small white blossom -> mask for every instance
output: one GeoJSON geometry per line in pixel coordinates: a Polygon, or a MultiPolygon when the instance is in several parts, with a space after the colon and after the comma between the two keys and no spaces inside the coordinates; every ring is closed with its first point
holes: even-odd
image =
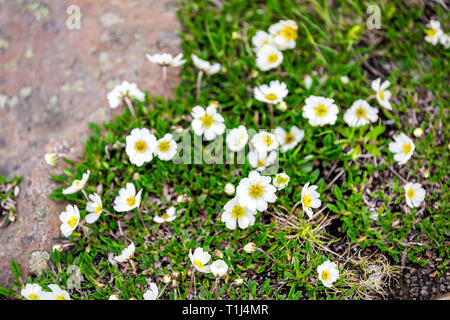
{"type": "Polygon", "coordinates": [[[141,199],[142,189],[136,194],[136,190],[133,183],[127,183],[125,188],[121,188],[119,191],[119,195],[115,197],[114,204],[114,210],[118,212],[124,212],[132,210],[139,207],[141,199]]]}
{"type": "Polygon", "coordinates": [[[401,133],[393,137],[395,140],[389,143],[389,151],[394,153],[394,160],[400,165],[404,165],[411,157],[415,150],[415,146],[412,140],[407,136],[403,133],[401,133]]]}
{"type": "Polygon", "coordinates": [[[135,83],[131,83],[124,81],[115,87],[108,93],[107,98],[111,109],[114,109],[121,105],[125,97],[130,98],[136,98],[137,100],[144,101],[145,99],[145,93],[140,90],[135,83]]]}
{"type": "Polygon", "coordinates": [[[151,282],[149,285],[150,288],[146,290],[146,291],[143,295],[144,300],[156,300],[158,297],[159,291],[156,283],[151,282]]]}
{"type": "Polygon", "coordinates": [[[276,45],[280,50],[291,49],[295,48],[296,44],[297,34],[298,27],[296,22],[292,20],[283,20],[269,27],[269,33],[273,36],[274,40],[273,40],[276,45]]]}
{"type": "Polygon", "coordinates": [[[283,82],[276,80],[272,80],[268,85],[264,84],[254,88],[254,97],[259,101],[270,104],[277,104],[285,99],[288,93],[287,85],[283,82]]]}
{"type": "Polygon", "coordinates": [[[271,45],[266,45],[260,48],[259,48],[256,54],[256,64],[258,68],[262,71],[267,71],[276,68],[281,64],[283,60],[283,56],[282,52],[275,47],[271,45]]]}
{"type": "Polygon", "coordinates": [[[267,152],[272,151],[277,149],[279,145],[279,143],[275,135],[267,132],[262,131],[252,137],[251,142],[258,152],[267,152]]]}
{"type": "Polygon", "coordinates": [[[277,151],[265,152],[259,152],[255,150],[254,150],[248,153],[248,161],[251,166],[258,171],[263,171],[267,168],[271,166],[278,158],[278,154],[277,151]]]}
{"type": "Polygon", "coordinates": [[[89,195],[89,200],[90,198],[91,202],[88,202],[86,206],[86,210],[88,213],[85,218],[86,219],[86,223],[91,224],[97,221],[101,215],[102,211],[103,210],[101,197],[96,193],[89,195]]]}
{"type": "Polygon", "coordinates": [[[25,288],[21,290],[21,292],[22,296],[28,300],[43,300],[45,292],[41,289],[43,288],[38,284],[33,284],[27,283],[29,284],[26,284],[25,288]]]}
{"type": "Polygon", "coordinates": [[[177,144],[173,138],[172,134],[165,134],[163,138],[159,139],[156,143],[156,145],[155,152],[159,159],[164,161],[168,161],[173,159],[177,152],[177,144]]]}
{"type": "Polygon", "coordinates": [[[279,190],[281,190],[285,188],[288,184],[290,180],[289,176],[283,172],[276,175],[273,179],[273,180],[272,184],[279,190]]]}
{"type": "Polygon", "coordinates": [[[157,223],[172,222],[176,217],[176,208],[174,207],[169,207],[166,211],[166,213],[161,216],[155,216],[153,220],[157,223]]]}
{"type": "Polygon", "coordinates": [[[258,30],[252,38],[251,40],[253,45],[254,45],[255,49],[259,49],[264,46],[267,45],[275,45],[272,36],[266,32],[261,30],[258,30]]]}
{"type": "Polygon", "coordinates": [[[425,189],[423,188],[421,184],[417,183],[407,183],[404,187],[405,192],[406,202],[409,207],[414,208],[420,207],[420,204],[424,201],[426,193],[425,189]]]}
{"type": "Polygon", "coordinates": [[[443,33],[440,22],[436,20],[430,20],[429,24],[427,26],[425,40],[433,45],[436,45],[439,41],[443,33]]]}
{"type": "Polygon", "coordinates": [[[358,127],[363,126],[371,122],[376,122],[378,119],[378,109],[372,107],[364,100],[360,99],[353,102],[352,106],[344,113],[344,121],[351,127],[358,127]]]}
{"type": "Polygon", "coordinates": [[[325,287],[330,288],[331,288],[333,283],[339,278],[339,271],[336,266],[336,264],[327,260],[322,264],[317,267],[317,271],[319,276],[319,278],[325,287]]]}
{"type": "Polygon", "coordinates": [[[134,128],[131,132],[126,138],[126,153],[129,158],[131,163],[137,166],[141,166],[145,163],[150,162],[153,158],[154,153],[157,144],[156,137],[146,128],[138,129],[140,128],[134,128]]]}
{"type": "Polygon", "coordinates": [[[321,206],[320,194],[315,190],[318,188],[316,185],[310,185],[309,182],[302,188],[301,195],[301,199],[303,210],[311,220],[313,216],[313,212],[311,208],[317,208],[321,206]]]}
{"type": "Polygon", "coordinates": [[[296,147],[300,141],[304,138],[305,132],[295,126],[292,126],[290,130],[287,133],[283,128],[279,127],[278,126],[275,130],[275,134],[283,152],[285,152],[292,149],[296,147]]]}
{"type": "Polygon", "coordinates": [[[212,75],[220,71],[221,67],[222,66],[218,63],[211,64],[210,62],[200,59],[197,55],[193,54],[192,53],[191,58],[195,66],[196,67],[201,70],[208,75],[212,75]]]}
{"type": "Polygon", "coordinates": [[[379,104],[384,108],[388,110],[392,110],[392,107],[390,103],[391,93],[389,90],[385,90],[390,86],[390,82],[386,79],[382,84],[381,82],[381,78],[377,78],[372,82],[371,86],[374,91],[376,91],[376,98],[379,104]]]}
{"type": "Polygon", "coordinates": [[[210,265],[207,265],[211,258],[211,256],[208,252],[204,252],[202,248],[196,248],[193,255],[191,249],[189,252],[189,257],[192,263],[196,270],[203,273],[210,273],[210,265]]]}
{"type": "Polygon", "coordinates": [[[203,136],[206,141],[210,141],[223,134],[226,128],[224,122],[224,118],[219,114],[214,106],[208,106],[205,110],[202,106],[197,106],[193,108],[193,109],[191,114],[193,118],[191,125],[194,132],[197,136],[203,136]]]}
{"type": "Polygon", "coordinates": [[[84,188],[85,185],[88,180],[90,174],[90,170],[86,170],[88,171],[82,175],[82,179],[80,180],[74,180],[70,186],[62,190],[62,193],[65,194],[72,194],[77,192],[84,188]]]}
{"type": "Polygon", "coordinates": [[[231,129],[227,134],[226,139],[226,143],[229,150],[234,152],[238,152],[245,148],[249,138],[246,128],[242,125],[241,125],[237,128],[231,129]]]}
{"type": "Polygon", "coordinates": [[[126,262],[133,258],[135,251],[135,246],[133,241],[129,246],[122,250],[121,254],[113,258],[115,260],[120,263],[126,262]]]}
{"type": "Polygon", "coordinates": [[[240,229],[244,229],[254,224],[255,220],[256,211],[248,209],[240,204],[239,198],[235,197],[226,203],[224,207],[224,211],[221,217],[221,221],[225,223],[227,228],[232,230],[236,229],[236,225],[238,225],[240,229]]]}
{"type": "Polygon", "coordinates": [[[317,96],[312,95],[305,100],[305,105],[302,114],[304,118],[308,119],[310,125],[315,126],[322,126],[328,124],[334,125],[337,119],[337,115],[339,112],[339,110],[333,99],[317,96]]]}
{"type": "Polygon", "coordinates": [[[163,54],[153,54],[155,55],[146,54],[146,57],[150,62],[155,63],[161,66],[165,66],[178,67],[184,64],[187,61],[182,59],[183,58],[183,54],[181,53],[174,57],[170,54],[166,53],[161,53],[163,54]]]}
{"type": "Polygon", "coordinates": [[[216,277],[220,277],[224,276],[227,273],[228,269],[228,265],[222,260],[221,259],[214,261],[211,265],[211,273],[216,277]]]}
{"type": "Polygon", "coordinates": [[[66,211],[62,212],[60,215],[60,220],[62,223],[60,228],[61,232],[65,237],[69,237],[79,224],[80,216],[78,208],[76,205],[67,205],[66,207],[66,211]]]}
{"type": "Polygon", "coordinates": [[[248,208],[251,211],[257,211],[261,212],[266,210],[268,206],[268,203],[274,203],[278,197],[275,195],[276,189],[271,183],[271,178],[266,176],[261,176],[257,171],[253,171],[249,173],[249,177],[241,180],[237,188],[236,194],[239,199],[240,206],[248,208]]]}

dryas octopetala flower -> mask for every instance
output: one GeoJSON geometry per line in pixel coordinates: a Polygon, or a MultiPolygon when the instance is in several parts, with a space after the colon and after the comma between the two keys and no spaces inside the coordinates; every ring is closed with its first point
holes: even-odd
{"type": "Polygon", "coordinates": [[[279,127],[278,126],[275,130],[275,134],[283,152],[285,152],[292,149],[296,147],[299,142],[304,138],[305,132],[295,126],[292,126],[289,132],[286,132],[283,128],[279,127]]]}
{"type": "Polygon", "coordinates": [[[319,279],[325,287],[330,288],[335,281],[339,278],[339,271],[337,268],[335,263],[328,260],[322,264],[317,267],[317,271],[318,273],[319,279]]]}
{"type": "Polygon", "coordinates": [[[78,207],[75,205],[67,205],[66,207],[66,211],[62,212],[60,215],[60,220],[62,223],[60,228],[61,232],[65,237],[69,237],[79,224],[80,216],[78,207]]]}
{"type": "Polygon", "coordinates": [[[301,200],[303,209],[311,220],[313,216],[313,212],[311,208],[317,208],[321,206],[320,194],[315,190],[318,188],[316,185],[310,185],[309,182],[302,188],[301,195],[301,200]]]}
{"type": "Polygon", "coordinates": [[[245,207],[252,211],[259,211],[261,212],[266,210],[268,206],[268,203],[274,203],[277,198],[275,194],[276,189],[271,183],[271,178],[266,176],[262,176],[256,171],[251,171],[248,178],[242,179],[238,185],[236,194],[239,199],[240,206],[245,207]]]}
{"type": "Polygon", "coordinates": [[[310,125],[315,126],[322,126],[328,124],[335,124],[339,110],[333,99],[317,96],[312,95],[305,100],[305,105],[302,114],[304,118],[308,119],[310,125]]]}
{"type": "Polygon", "coordinates": [[[118,212],[124,212],[132,210],[139,207],[141,199],[142,188],[136,195],[136,190],[133,183],[127,183],[125,188],[121,188],[119,191],[119,195],[115,197],[114,204],[114,210],[118,212]]]}
{"type": "Polygon", "coordinates": [[[221,259],[214,261],[211,265],[210,270],[211,268],[211,273],[216,277],[221,277],[223,276],[227,273],[228,269],[228,265],[222,260],[221,259]]]}
{"type": "Polygon", "coordinates": [[[196,248],[193,254],[192,255],[192,250],[189,251],[189,257],[192,263],[196,270],[203,273],[210,273],[210,266],[206,264],[211,260],[211,256],[208,252],[204,252],[202,248],[196,248]]]}
{"type": "Polygon", "coordinates": [[[24,298],[28,300],[43,300],[45,293],[42,289],[42,287],[38,284],[33,284],[27,283],[24,289],[21,290],[21,293],[24,298]]]}
{"type": "Polygon", "coordinates": [[[195,66],[196,67],[208,75],[212,75],[220,71],[221,67],[222,66],[218,63],[211,64],[210,62],[201,59],[197,56],[195,54],[191,54],[191,58],[195,66]]]}
{"type": "Polygon", "coordinates": [[[145,163],[150,161],[153,159],[153,155],[156,148],[156,138],[148,129],[144,128],[134,128],[131,132],[126,138],[126,153],[129,158],[131,163],[137,166],[141,166],[145,163]]]}
{"type": "Polygon", "coordinates": [[[257,247],[255,243],[251,242],[250,242],[246,244],[243,249],[244,249],[244,251],[250,254],[254,253],[256,251],[257,247]]]}
{"type": "Polygon", "coordinates": [[[176,208],[174,207],[169,207],[166,211],[166,213],[160,216],[155,216],[153,220],[157,223],[172,222],[176,217],[176,208]]]}
{"type": "Polygon", "coordinates": [[[258,152],[257,150],[253,150],[248,153],[248,159],[249,163],[252,167],[258,171],[263,171],[267,168],[271,166],[278,158],[278,154],[277,151],[265,152],[258,152]]]}
{"type": "Polygon", "coordinates": [[[278,49],[282,50],[295,48],[296,44],[297,34],[298,27],[296,22],[292,20],[282,20],[275,24],[270,26],[268,30],[271,35],[273,36],[274,42],[278,49]]]}
{"type": "Polygon", "coordinates": [[[274,45],[272,46],[276,45],[274,44],[272,35],[271,35],[264,31],[260,30],[258,30],[252,38],[251,41],[256,50],[257,50],[266,45],[274,45]]]}
{"type": "Polygon", "coordinates": [[[287,85],[283,82],[276,80],[272,80],[268,85],[264,84],[254,88],[254,97],[259,101],[264,102],[270,104],[277,104],[283,100],[287,96],[288,92],[287,85]]]}
{"type": "Polygon", "coordinates": [[[235,192],[235,188],[233,184],[229,183],[227,183],[224,188],[224,192],[228,195],[233,195],[235,192]]]}
{"type": "Polygon", "coordinates": [[[407,183],[404,187],[406,199],[406,202],[409,207],[414,208],[419,207],[422,201],[424,201],[426,193],[425,189],[423,188],[421,184],[417,183],[407,183]]]}
{"type": "Polygon", "coordinates": [[[118,294],[113,294],[107,299],[110,300],[120,300],[118,296],[116,295],[118,294]]]}
{"type": "Polygon", "coordinates": [[[262,131],[252,137],[251,142],[258,152],[268,152],[277,149],[279,145],[278,141],[275,135],[273,134],[262,131]]]}
{"type": "Polygon", "coordinates": [[[221,221],[225,223],[227,228],[232,230],[236,229],[236,225],[239,225],[239,228],[244,229],[254,224],[255,220],[256,210],[251,210],[241,205],[237,196],[226,203],[224,207],[224,211],[221,217],[221,221]]]}
{"type": "Polygon", "coordinates": [[[256,55],[256,64],[258,68],[262,71],[267,71],[271,69],[276,68],[282,63],[283,59],[283,53],[274,46],[270,45],[265,45],[257,50],[256,55]]]}
{"type": "Polygon", "coordinates": [[[161,53],[163,54],[156,54],[152,55],[148,54],[145,55],[148,60],[153,63],[157,64],[161,66],[165,66],[178,67],[184,64],[187,61],[182,59],[183,58],[183,54],[181,53],[174,57],[170,54],[166,53],[161,53]]]}
{"type": "Polygon", "coordinates": [[[101,215],[102,211],[103,210],[101,197],[96,193],[89,195],[89,200],[90,198],[91,202],[88,202],[86,206],[86,210],[88,213],[85,218],[86,219],[86,223],[91,224],[97,221],[101,215]]]}
{"type": "Polygon", "coordinates": [[[223,134],[226,128],[224,123],[224,119],[217,111],[215,107],[210,105],[205,110],[203,107],[199,106],[194,107],[191,114],[193,118],[191,125],[193,130],[195,134],[199,136],[203,136],[206,141],[210,141],[223,134]]]}
{"type": "Polygon", "coordinates": [[[247,129],[242,125],[241,125],[237,128],[231,129],[227,134],[226,139],[226,143],[229,150],[234,152],[238,152],[245,148],[249,138],[247,131],[247,129]]]}
{"type": "Polygon", "coordinates": [[[116,86],[108,93],[107,98],[111,109],[115,109],[122,104],[124,98],[126,97],[130,99],[135,98],[138,100],[143,101],[145,100],[145,93],[140,90],[135,83],[130,83],[124,80],[122,83],[116,86]]]}
{"type": "Polygon", "coordinates": [[[288,184],[290,180],[289,176],[283,172],[278,174],[273,178],[272,184],[278,189],[276,190],[281,190],[285,188],[288,184]]]}
{"type": "Polygon", "coordinates": [[[388,110],[392,110],[392,107],[390,103],[391,92],[389,90],[385,90],[390,86],[390,82],[386,79],[382,84],[381,82],[381,78],[376,78],[371,84],[372,89],[377,92],[376,93],[376,98],[379,104],[384,108],[388,110]]]}
{"type": "Polygon", "coordinates": [[[378,109],[371,107],[364,99],[360,99],[353,102],[352,106],[344,113],[344,121],[351,127],[358,127],[363,126],[371,122],[376,122],[378,119],[378,109]]]}
{"type": "Polygon", "coordinates": [[[144,300],[156,300],[158,297],[159,291],[156,283],[151,283],[150,282],[149,287],[143,295],[144,300]]]}
{"type": "Polygon", "coordinates": [[[45,300],[71,300],[70,295],[66,290],[61,289],[58,285],[54,284],[47,285],[51,291],[52,292],[45,292],[45,300]]]}
{"type": "Polygon", "coordinates": [[[120,263],[126,262],[133,258],[135,251],[135,246],[133,241],[129,246],[122,250],[121,254],[117,256],[114,257],[114,261],[115,260],[120,263]]]}
{"type": "Polygon", "coordinates": [[[173,138],[172,134],[165,134],[163,138],[159,139],[156,143],[156,145],[155,152],[159,159],[164,161],[168,161],[173,159],[177,152],[177,144],[173,138]]]}
{"type": "Polygon", "coordinates": [[[403,133],[401,133],[393,137],[395,140],[389,143],[389,151],[394,153],[394,160],[400,165],[405,164],[411,157],[415,149],[415,145],[411,139],[403,133]]]}
{"type": "Polygon", "coordinates": [[[65,194],[72,194],[77,192],[84,188],[85,185],[88,179],[90,174],[90,170],[86,170],[88,171],[82,175],[82,179],[80,180],[74,180],[70,186],[62,190],[62,193],[65,194]]]}
{"type": "Polygon", "coordinates": [[[436,45],[439,41],[443,33],[440,22],[436,20],[430,20],[429,24],[427,26],[425,40],[433,45],[436,45]]]}

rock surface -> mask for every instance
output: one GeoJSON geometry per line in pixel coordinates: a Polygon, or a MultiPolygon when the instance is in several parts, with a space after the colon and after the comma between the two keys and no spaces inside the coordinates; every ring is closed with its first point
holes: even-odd
{"type": "MultiPolygon", "coordinates": [[[[107,0],[76,0],[81,14],[80,29],[68,29],[66,22],[76,22],[77,14],[67,8],[75,3],[67,0],[53,1],[0,0],[0,174],[8,176],[23,175],[17,206],[18,220],[4,229],[0,229],[0,285],[10,286],[12,277],[9,266],[11,258],[18,261],[25,276],[40,269],[45,261],[35,261],[47,256],[41,251],[50,251],[53,245],[61,241],[59,215],[66,204],[53,202],[47,197],[57,185],[48,179],[50,173],[56,173],[61,163],[54,167],[49,167],[43,158],[46,152],[63,153],[75,158],[83,154],[85,140],[89,133],[88,122],[101,123],[112,119],[113,113],[122,113],[123,107],[113,111],[107,106],[106,93],[121,80],[136,82],[141,90],[148,90],[151,96],[163,94],[160,82],[161,70],[146,60],[145,53],[154,53],[164,51],[174,54],[180,53],[180,40],[175,31],[180,28],[176,15],[176,0],[133,1],[107,0]]],[[[176,88],[178,81],[178,70],[171,68],[168,75],[170,89],[176,88]]]]}

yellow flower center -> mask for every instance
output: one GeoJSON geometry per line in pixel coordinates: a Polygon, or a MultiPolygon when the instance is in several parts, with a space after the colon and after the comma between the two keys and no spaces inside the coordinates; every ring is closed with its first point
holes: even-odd
{"type": "Polygon", "coordinates": [[[407,192],[407,194],[408,198],[412,199],[414,197],[415,193],[416,192],[412,189],[409,189],[407,192]]]}
{"type": "Polygon", "coordinates": [[[165,220],[169,219],[168,218],[168,215],[167,214],[163,214],[161,217],[165,220]]]}
{"type": "Polygon", "coordinates": [[[321,278],[322,276],[322,280],[326,280],[325,281],[329,279],[330,277],[330,272],[327,270],[323,270],[322,273],[321,278]]]}
{"type": "Polygon", "coordinates": [[[194,261],[194,265],[200,268],[201,269],[205,268],[204,267],[203,263],[199,260],[198,259],[194,261]]]}
{"type": "Polygon", "coordinates": [[[236,204],[232,210],[232,216],[237,219],[238,219],[242,218],[245,214],[245,209],[241,206],[237,205],[236,204]]]}
{"type": "Polygon", "coordinates": [[[306,196],[305,194],[302,198],[302,201],[305,206],[305,207],[310,208],[312,199],[311,198],[307,193],[306,196]]]}
{"type": "Polygon", "coordinates": [[[295,28],[288,26],[284,28],[280,33],[283,38],[289,41],[291,40],[295,40],[297,37],[297,33],[295,28]]]}
{"type": "Polygon", "coordinates": [[[269,135],[265,135],[262,139],[263,143],[267,146],[270,146],[272,144],[272,140],[269,135]]]}
{"type": "Polygon", "coordinates": [[[56,300],[67,300],[64,296],[60,295],[56,297],[56,300]]]}
{"type": "Polygon", "coordinates": [[[75,180],[74,182],[76,186],[79,186],[80,182],[79,180],[75,180]]]}
{"type": "Polygon", "coordinates": [[[159,143],[158,147],[161,152],[167,152],[170,148],[170,143],[167,141],[163,141],[159,143]]]}
{"type": "Polygon", "coordinates": [[[321,117],[327,114],[327,109],[323,104],[319,104],[315,109],[315,111],[316,115],[321,117]]]}
{"type": "Polygon", "coordinates": [[[404,144],[403,148],[403,152],[404,154],[408,154],[411,150],[412,148],[410,144],[406,143],[407,144],[404,144]]]}
{"type": "Polygon", "coordinates": [[[383,91],[379,91],[378,93],[378,97],[379,96],[381,100],[384,100],[384,92],[383,91]]]}
{"type": "Polygon", "coordinates": [[[366,115],[366,111],[365,109],[361,107],[362,108],[358,108],[355,113],[358,118],[361,118],[365,116],[366,115]]]}
{"type": "Polygon", "coordinates": [[[130,207],[135,205],[136,201],[135,197],[133,196],[132,196],[126,199],[126,201],[128,206],[130,206],[130,207]]]}
{"type": "Polygon", "coordinates": [[[277,184],[281,185],[286,183],[288,180],[287,176],[286,178],[281,177],[283,176],[278,176],[276,179],[277,184]]]}
{"type": "Polygon", "coordinates": [[[268,62],[271,63],[275,63],[278,59],[278,55],[276,54],[272,54],[268,55],[268,62]]]}
{"type": "Polygon", "coordinates": [[[260,167],[264,167],[266,164],[266,160],[264,159],[259,159],[257,162],[257,166],[260,167]]]}
{"type": "Polygon", "coordinates": [[[285,144],[289,144],[295,141],[295,137],[290,133],[287,133],[285,137],[285,144]]]}
{"type": "Polygon", "coordinates": [[[264,40],[263,43],[263,45],[265,45],[269,43],[269,41],[268,40],[264,40]]]}
{"type": "Polygon", "coordinates": [[[145,152],[145,151],[147,148],[147,146],[145,142],[141,140],[140,140],[135,143],[135,150],[139,152],[145,152]]]}
{"type": "Polygon", "coordinates": [[[270,93],[266,95],[266,99],[270,101],[275,101],[277,99],[277,95],[274,93],[270,93]]]}
{"type": "Polygon", "coordinates": [[[72,228],[74,228],[77,222],[78,221],[76,217],[71,217],[67,222],[68,225],[72,228]]]}
{"type": "Polygon", "coordinates": [[[31,293],[29,296],[29,299],[32,300],[39,300],[39,298],[35,293],[31,293]]]}
{"type": "Polygon", "coordinates": [[[252,185],[249,189],[249,195],[254,198],[258,198],[261,197],[264,191],[263,187],[261,185],[257,184],[256,185],[252,185]]]}
{"type": "Polygon", "coordinates": [[[214,122],[214,120],[212,116],[207,114],[205,114],[201,119],[202,123],[204,127],[210,127],[214,122]]]}
{"type": "Polygon", "coordinates": [[[433,28],[428,28],[426,32],[429,37],[431,37],[435,36],[435,35],[437,32],[437,30],[433,28]]]}
{"type": "Polygon", "coordinates": [[[102,209],[102,208],[100,205],[96,207],[95,213],[98,214],[102,209]]]}

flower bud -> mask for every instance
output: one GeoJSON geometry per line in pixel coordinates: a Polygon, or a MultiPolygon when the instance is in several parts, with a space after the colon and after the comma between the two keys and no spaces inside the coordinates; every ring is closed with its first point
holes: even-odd
{"type": "Polygon", "coordinates": [[[172,280],[170,275],[169,274],[165,274],[163,277],[163,281],[165,284],[169,284],[171,281],[172,280]]]}
{"type": "Polygon", "coordinates": [[[224,191],[227,195],[233,195],[235,192],[235,188],[233,184],[229,183],[228,182],[225,186],[224,191]]]}
{"type": "Polygon", "coordinates": [[[216,249],[214,252],[214,256],[221,259],[223,258],[223,254],[222,251],[216,249]]]}
{"type": "Polygon", "coordinates": [[[415,129],[413,133],[415,137],[419,138],[420,137],[423,135],[423,129],[419,127],[415,129]]]}
{"type": "Polygon", "coordinates": [[[234,280],[234,284],[238,286],[242,285],[243,281],[243,279],[241,278],[236,279],[234,280]]]}
{"type": "Polygon", "coordinates": [[[45,160],[49,166],[55,166],[58,159],[57,155],[54,153],[46,153],[45,156],[45,160]]]}
{"type": "Polygon", "coordinates": [[[257,247],[253,242],[251,242],[247,243],[244,247],[244,251],[250,254],[251,254],[256,251],[257,247]]]}
{"type": "Polygon", "coordinates": [[[285,112],[287,109],[287,104],[283,101],[279,102],[276,106],[276,109],[281,110],[279,111],[285,112]]]}

